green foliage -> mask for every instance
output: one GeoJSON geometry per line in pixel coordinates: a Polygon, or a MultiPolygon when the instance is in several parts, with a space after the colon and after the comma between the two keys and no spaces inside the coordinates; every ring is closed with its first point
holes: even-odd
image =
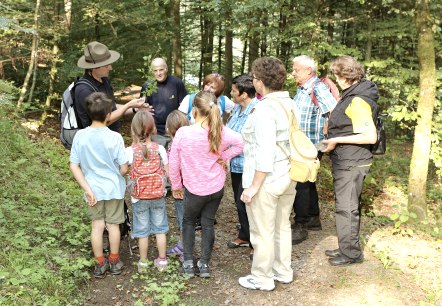
{"type": "MultiPolygon", "coordinates": [[[[400,234],[404,236],[412,236],[414,232],[411,228],[408,228],[404,226],[408,222],[417,218],[416,214],[412,212],[408,212],[408,210],[402,210],[402,211],[395,213],[391,214],[389,217],[394,223],[394,233],[400,234]]],[[[397,205],[396,208],[400,208],[397,205]]]]}
{"type": "Polygon", "coordinates": [[[185,291],[188,279],[180,275],[180,262],[176,260],[168,260],[167,270],[163,272],[159,272],[152,264],[152,262],[148,262],[149,265],[146,274],[136,274],[132,276],[131,282],[136,280],[142,282],[142,290],[138,293],[132,296],[137,299],[134,305],[148,305],[157,304],[162,306],[173,305],[183,305],[179,303],[180,299],[180,294],[185,291]]]}
{"type": "MultiPolygon", "coordinates": [[[[0,215],[2,250],[0,256],[0,277],[2,284],[0,291],[0,304],[25,304],[52,305],[82,304],[83,302],[77,298],[79,287],[89,276],[86,269],[94,263],[90,260],[89,239],[89,224],[80,191],[68,170],[68,155],[60,146],[45,140],[39,140],[38,144],[30,142],[15,118],[0,118],[0,163],[2,170],[0,177],[2,188],[0,195],[0,215]]],[[[0,109],[3,114],[13,113],[9,106],[1,104],[0,109]]]]}

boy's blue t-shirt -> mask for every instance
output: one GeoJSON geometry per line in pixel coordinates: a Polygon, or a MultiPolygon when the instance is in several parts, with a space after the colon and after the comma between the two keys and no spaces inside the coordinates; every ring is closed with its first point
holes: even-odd
{"type": "Polygon", "coordinates": [[[123,199],[125,192],[125,178],[120,175],[119,166],[128,162],[125,152],[124,143],[122,136],[106,127],[98,128],[88,127],[77,132],[74,138],[70,156],[70,162],[80,165],[86,180],[90,186],[96,197],[97,201],[115,199],[123,199]]]}

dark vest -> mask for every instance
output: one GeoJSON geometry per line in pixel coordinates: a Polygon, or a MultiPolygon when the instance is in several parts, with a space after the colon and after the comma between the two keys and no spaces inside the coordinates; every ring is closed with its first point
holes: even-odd
{"type": "MultiPolygon", "coordinates": [[[[376,102],[379,96],[375,84],[365,79],[345,90],[341,99],[332,112],[328,124],[328,137],[331,138],[354,135],[353,131],[352,120],[344,113],[354,98],[358,97],[369,103],[372,110],[373,118],[377,117],[378,107],[376,102]]],[[[367,165],[372,162],[372,156],[369,144],[338,144],[335,149],[331,152],[330,157],[335,167],[337,166],[341,168],[346,169],[357,166],[367,165]]]]}

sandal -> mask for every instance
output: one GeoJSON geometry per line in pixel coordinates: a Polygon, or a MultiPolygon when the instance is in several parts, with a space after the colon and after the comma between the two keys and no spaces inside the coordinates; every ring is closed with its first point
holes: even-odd
{"type": "Polygon", "coordinates": [[[248,241],[245,241],[240,239],[236,239],[233,241],[231,241],[227,243],[228,248],[232,248],[245,247],[249,247],[249,245],[250,245],[248,241]]]}

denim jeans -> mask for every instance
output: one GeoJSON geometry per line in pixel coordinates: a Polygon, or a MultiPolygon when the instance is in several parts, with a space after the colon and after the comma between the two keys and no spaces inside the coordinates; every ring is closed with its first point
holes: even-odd
{"type": "Polygon", "coordinates": [[[208,264],[210,260],[215,237],[214,224],[215,216],[224,193],[224,187],[216,193],[204,196],[200,196],[193,194],[186,189],[184,192],[184,201],[183,238],[184,256],[184,260],[193,260],[194,247],[195,241],[195,223],[198,217],[201,216],[202,237],[200,262],[208,264]]]}
{"type": "Polygon", "coordinates": [[[133,238],[142,238],[157,234],[163,234],[167,233],[169,229],[166,211],[166,207],[165,198],[163,198],[152,200],[140,200],[134,203],[133,204],[133,238]]]}

